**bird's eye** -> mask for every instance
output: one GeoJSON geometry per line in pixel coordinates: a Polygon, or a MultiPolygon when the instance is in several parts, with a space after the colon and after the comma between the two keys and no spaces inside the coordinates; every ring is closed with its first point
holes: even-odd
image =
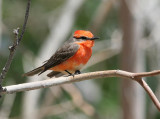
{"type": "Polygon", "coordinates": [[[82,36],[81,39],[87,39],[87,37],[82,36]]]}

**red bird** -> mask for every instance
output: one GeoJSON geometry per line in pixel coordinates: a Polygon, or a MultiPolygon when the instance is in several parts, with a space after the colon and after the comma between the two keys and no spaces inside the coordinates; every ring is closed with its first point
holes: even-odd
{"type": "Polygon", "coordinates": [[[39,67],[29,72],[24,74],[24,76],[32,76],[36,74],[41,74],[47,70],[53,70],[52,72],[47,75],[47,76],[52,77],[58,75],[59,73],[66,74],[66,73],[70,75],[79,74],[81,73],[80,70],[88,61],[90,58],[92,54],[92,48],[94,45],[94,40],[100,38],[94,37],[94,35],[89,31],[82,30],[78,30],[76,31],[75,31],[72,39],[65,42],[63,46],[56,51],[55,54],[52,55],[49,60],[46,61],[46,63],[39,67]]]}

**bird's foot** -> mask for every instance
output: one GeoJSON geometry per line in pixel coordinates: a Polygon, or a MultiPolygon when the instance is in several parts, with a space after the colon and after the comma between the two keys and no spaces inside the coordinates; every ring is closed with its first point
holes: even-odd
{"type": "Polygon", "coordinates": [[[73,76],[73,77],[78,74],[81,74],[80,70],[76,70],[74,74],[70,73],[69,71],[65,70],[69,75],[67,76],[73,76]]]}
{"type": "Polygon", "coordinates": [[[70,73],[69,71],[65,70],[69,75],[67,76],[73,76],[73,78],[75,74],[70,73]]]}
{"type": "Polygon", "coordinates": [[[67,76],[73,76],[74,78],[75,74],[70,74],[67,76]]]}
{"type": "Polygon", "coordinates": [[[74,74],[76,75],[77,74],[81,74],[80,70],[76,70],[74,74]]]}

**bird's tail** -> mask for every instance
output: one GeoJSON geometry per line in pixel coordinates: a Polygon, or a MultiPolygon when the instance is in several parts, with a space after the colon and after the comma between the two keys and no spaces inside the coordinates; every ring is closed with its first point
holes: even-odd
{"type": "Polygon", "coordinates": [[[28,72],[22,75],[25,76],[32,76],[36,74],[40,73],[44,71],[44,66],[41,66],[28,72]]]}

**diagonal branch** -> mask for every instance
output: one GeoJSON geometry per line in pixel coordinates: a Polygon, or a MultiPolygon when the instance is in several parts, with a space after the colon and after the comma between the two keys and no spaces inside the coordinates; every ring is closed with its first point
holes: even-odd
{"type": "Polygon", "coordinates": [[[138,82],[145,90],[148,94],[159,111],[160,111],[160,103],[153,92],[147,84],[142,78],[145,77],[154,76],[160,74],[160,70],[158,70],[150,72],[135,73],[119,70],[108,70],[106,71],[101,71],[86,73],[73,76],[66,77],[54,78],[47,80],[33,82],[29,83],[25,83],[16,85],[14,85],[3,87],[6,90],[3,90],[2,94],[9,94],[24,91],[34,90],[36,89],[45,88],[53,86],[58,85],[69,83],[77,82],[85,80],[93,79],[97,78],[114,77],[119,77],[127,79],[131,79],[138,82]]]}
{"type": "Polygon", "coordinates": [[[15,40],[12,46],[9,46],[10,53],[7,61],[3,69],[2,70],[2,71],[0,75],[0,90],[2,90],[1,87],[3,80],[5,77],[9,69],[13,59],[15,52],[17,48],[17,47],[22,39],[26,28],[26,26],[28,19],[30,6],[31,0],[28,0],[26,11],[25,16],[24,23],[22,29],[22,33],[21,31],[20,37],[18,37],[19,35],[19,28],[13,30],[13,32],[15,36],[15,40]]]}
{"type": "Polygon", "coordinates": [[[150,97],[155,105],[160,112],[160,102],[159,101],[151,89],[146,82],[142,79],[137,82],[143,87],[150,97]]]}

